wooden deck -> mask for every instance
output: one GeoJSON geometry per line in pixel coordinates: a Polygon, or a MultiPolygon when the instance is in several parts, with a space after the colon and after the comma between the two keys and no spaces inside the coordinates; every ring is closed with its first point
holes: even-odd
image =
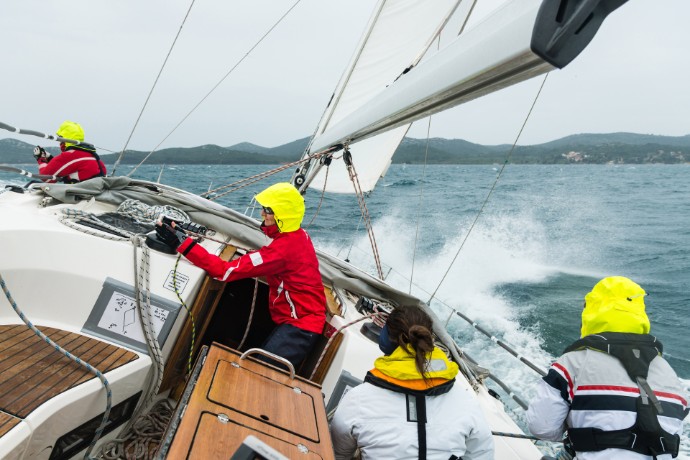
{"type": "MultiPolygon", "coordinates": [[[[26,326],[22,325],[0,325],[0,436],[2,436],[39,406],[50,399],[88,380],[96,377],[81,366],[69,359],[42,340],[26,326]]],[[[76,333],[72,333],[54,328],[38,326],[38,329],[63,348],[104,373],[117,368],[138,358],[137,354],[122,348],[76,333]]]]}

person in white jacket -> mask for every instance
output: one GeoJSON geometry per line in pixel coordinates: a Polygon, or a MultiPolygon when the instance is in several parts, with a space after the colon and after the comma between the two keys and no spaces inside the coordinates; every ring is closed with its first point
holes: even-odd
{"type": "Polygon", "coordinates": [[[650,323],[645,311],[644,297],[646,293],[639,285],[624,277],[616,276],[603,279],[586,296],[582,317],[581,338],[565,350],[564,354],[553,363],[547,375],[541,380],[527,413],[528,426],[533,435],[545,440],[560,441],[567,431],[566,449],[579,460],[618,460],[669,459],[677,457],[684,419],[688,412],[687,396],[679,379],[662,355],[662,344],[653,336],[649,335],[650,323]]]}
{"type": "Polygon", "coordinates": [[[379,344],[385,355],[375,361],[374,368],[367,375],[364,383],[348,391],[343,397],[333,417],[330,427],[336,460],[351,459],[359,447],[362,460],[381,459],[412,460],[420,459],[437,460],[459,459],[468,460],[492,460],[494,456],[492,433],[471,390],[454,384],[458,369],[457,364],[448,360],[444,352],[433,345],[431,318],[421,309],[414,307],[398,307],[391,313],[381,333],[379,344]]]}

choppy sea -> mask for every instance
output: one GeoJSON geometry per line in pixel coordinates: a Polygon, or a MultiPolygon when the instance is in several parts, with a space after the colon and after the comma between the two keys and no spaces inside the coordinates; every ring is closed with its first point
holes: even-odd
{"type": "MultiPolygon", "coordinates": [[[[442,319],[448,320],[448,329],[472,358],[491,370],[523,399],[529,400],[538,375],[452,312],[455,308],[544,370],[579,334],[583,298],[600,278],[613,275],[628,276],[649,292],[645,300],[653,334],[664,344],[664,355],[690,390],[690,165],[509,165],[502,173],[488,201],[487,197],[494,184],[501,166],[432,165],[393,165],[366,201],[387,281],[396,287],[429,301],[442,319]]],[[[375,274],[371,248],[355,195],[323,195],[317,190],[308,190],[305,224],[317,247],[375,274]]],[[[199,193],[269,169],[264,166],[168,166],[163,169],[160,182],[199,193]]],[[[291,172],[286,172],[223,197],[218,201],[241,211],[246,210],[252,196],[271,183],[289,179],[291,172]]],[[[142,166],[134,177],[156,181],[162,170],[159,166],[142,166]]],[[[496,386],[517,419],[522,419],[521,410],[496,386]]],[[[681,456],[690,458],[689,420],[681,456]]],[[[0,183],[22,183],[21,179],[3,173],[0,183]]]]}

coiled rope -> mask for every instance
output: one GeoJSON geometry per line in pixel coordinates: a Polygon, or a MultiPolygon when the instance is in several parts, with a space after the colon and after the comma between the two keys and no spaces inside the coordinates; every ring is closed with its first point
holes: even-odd
{"type": "Polygon", "coordinates": [[[102,450],[102,458],[106,460],[148,460],[153,459],[156,450],[172,417],[174,409],[169,400],[163,399],[154,404],[150,411],[137,419],[132,425],[129,431],[123,438],[107,443],[102,450]]]}
{"type": "MultiPolygon", "coordinates": [[[[120,432],[126,434],[121,438],[114,439],[102,447],[101,453],[106,458],[149,459],[148,445],[161,437],[162,433],[151,433],[149,429],[145,430],[141,427],[150,423],[151,418],[141,412],[154,400],[162,382],[164,371],[163,356],[155,334],[151,316],[150,285],[150,251],[143,236],[115,227],[100,220],[96,215],[79,210],[64,209],[60,222],[78,231],[102,238],[119,241],[131,241],[134,253],[133,262],[135,285],[135,299],[149,355],[154,363],[151,378],[142,398],[130,421],[120,432]],[[117,234],[115,235],[81,225],[73,220],[75,219],[88,221],[117,234]],[[141,255],[137,254],[141,247],[141,255]],[[132,439],[137,440],[132,445],[132,439]],[[141,438],[142,433],[146,434],[141,438]]],[[[132,200],[126,200],[118,209],[118,213],[144,221],[154,220],[162,212],[184,220],[189,220],[185,213],[174,208],[166,207],[151,207],[132,200]]],[[[190,369],[195,337],[195,324],[192,312],[181,297],[177,285],[176,273],[180,257],[178,256],[173,273],[173,281],[178,298],[190,317],[192,325],[192,341],[188,363],[190,369]]]]}
{"type": "Polygon", "coordinates": [[[24,323],[38,336],[57,351],[79,365],[85,368],[100,380],[106,392],[106,408],[101,423],[94,433],[94,437],[88,447],[84,455],[84,459],[91,459],[91,453],[95,445],[99,440],[108,421],[112,405],[112,392],[108,381],[105,377],[99,370],[88,363],[73,355],[53,341],[31,323],[19,308],[12,296],[1,274],[0,275],[0,285],[13,309],[24,323]]]}

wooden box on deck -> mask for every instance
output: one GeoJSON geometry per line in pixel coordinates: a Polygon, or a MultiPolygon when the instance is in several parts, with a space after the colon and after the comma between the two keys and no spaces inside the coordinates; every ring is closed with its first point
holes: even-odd
{"type": "Polygon", "coordinates": [[[320,386],[299,377],[291,378],[288,373],[250,358],[241,359],[238,351],[213,343],[206,355],[203,349],[200,358],[205,360],[201,369],[196,371],[190,380],[169,427],[157,458],[178,459],[198,458],[203,459],[229,459],[248,435],[252,435],[289,458],[312,459],[334,459],[323,399],[320,386]]]}

